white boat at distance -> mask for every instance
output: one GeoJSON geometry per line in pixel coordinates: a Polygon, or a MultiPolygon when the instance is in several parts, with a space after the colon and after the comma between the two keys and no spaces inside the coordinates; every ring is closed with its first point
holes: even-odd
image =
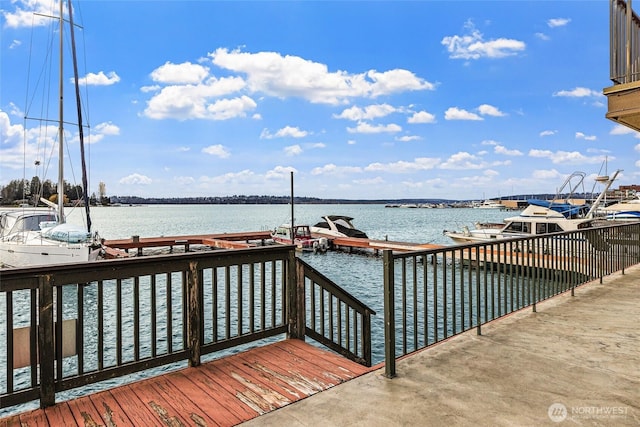
{"type": "Polygon", "coordinates": [[[598,212],[602,215],[604,215],[607,220],[618,221],[640,220],[640,196],[633,199],[621,201],[602,208],[598,212]]]}
{"type": "MultiPolygon", "coordinates": [[[[601,177],[596,180],[605,184],[605,187],[585,214],[582,205],[571,205],[566,202],[556,203],[551,202],[545,203],[538,202],[530,204],[517,216],[504,219],[505,224],[501,227],[478,228],[471,230],[465,226],[462,231],[446,231],[442,232],[457,244],[461,244],[491,241],[501,239],[533,236],[566,231],[572,231],[592,227],[597,218],[594,213],[611,185],[621,170],[617,170],[611,177],[601,177]]],[[[578,177],[581,183],[585,175],[581,172],[576,172],[567,179],[559,192],[570,182],[571,178],[578,177]]],[[[577,185],[572,187],[570,193],[574,192],[577,185]]]]}
{"type": "Polygon", "coordinates": [[[297,250],[316,253],[323,253],[327,251],[329,246],[328,238],[313,238],[309,225],[293,225],[293,234],[291,224],[283,224],[275,229],[271,235],[274,242],[278,244],[289,245],[294,244],[297,250]]]}
{"type": "Polygon", "coordinates": [[[366,233],[356,228],[353,224],[353,218],[348,216],[340,215],[327,215],[322,217],[323,220],[310,227],[311,233],[318,235],[324,235],[330,237],[343,237],[368,238],[366,233]]]}
{"type": "Polygon", "coordinates": [[[480,203],[475,203],[471,206],[474,208],[483,209],[501,209],[505,208],[505,205],[504,205],[500,202],[493,200],[485,200],[484,202],[480,203]]]}

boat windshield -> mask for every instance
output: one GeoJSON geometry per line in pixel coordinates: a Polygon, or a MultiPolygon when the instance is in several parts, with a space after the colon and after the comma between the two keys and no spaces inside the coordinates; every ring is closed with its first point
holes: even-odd
{"type": "Polygon", "coordinates": [[[515,221],[511,222],[505,227],[504,232],[507,233],[523,233],[530,234],[531,232],[531,224],[527,222],[515,221]]]}
{"type": "Polygon", "coordinates": [[[57,221],[56,215],[52,213],[42,213],[40,214],[26,215],[18,218],[11,228],[6,234],[7,235],[19,232],[32,231],[41,231],[41,223],[49,223],[57,221]]]}
{"type": "Polygon", "coordinates": [[[555,223],[537,223],[536,226],[536,234],[544,234],[560,232],[564,231],[560,225],[555,223]]]}

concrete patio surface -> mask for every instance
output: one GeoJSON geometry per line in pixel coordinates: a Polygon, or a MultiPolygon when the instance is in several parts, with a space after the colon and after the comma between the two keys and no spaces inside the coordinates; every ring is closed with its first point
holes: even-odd
{"type": "Polygon", "coordinates": [[[397,361],[397,378],[384,378],[384,367],[303,400],[246,422],[242,426],[368,426],[621,426],[640,426],[640,265],[621,273],[576,288],[575,296],[566,293],[539,304],[536,313],[528,308],[482,327],[482,336],[470,331],[397,361]]]}

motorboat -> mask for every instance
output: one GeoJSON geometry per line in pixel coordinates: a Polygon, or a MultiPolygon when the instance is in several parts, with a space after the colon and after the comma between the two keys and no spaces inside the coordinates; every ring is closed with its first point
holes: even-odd
{"type": "MultiPolygon", "coordinates": [[[[597,181],[605,184],[605,188],[590,207],[583,204],[571,204],[571,196],[561,201],[559,197],[566,185],[571,182],[571,178],[578,178],[581,184],[585,176],[584,172],[576,172],[570,176],[552,201],[529,200],[528,205],[519,215],[505,219],[502,226],[493,225],[479,227],[472,229],[465,227],[460,231],[450,231],[446,230],[442,233],[458,244],[462,244],[489,241],[500,239],[541,235],[566,231],[573,231],[591,227],[598,218],[594,213],[611,185],[620,171],[618,170],[610,177],[596,179],[597,181]]],[[[570,196],[574,192],[577,186],[571,186],[570,196]]]]}
{"type": "Polygon", "coordinates": [[[313,234],[324,235],[331,237],[345,237],[368,238],[366,233],[356,228],[353,224],[353,218],[348,216],[338,215],[327,215],[322,217],[323,221],[318,222],[313,226],[310,229],[313,234]]]}
{"type": "Polygon", "coordinates": [[[275,229],[271,235],[274,242],[278,244],[289,245],[294,244],[299,251],[318,253],[323,253],[327,251],[329,246],[328,239],[323,237],[319,238],[313,237],[310,227],[307,225],[293,225],[293,234],[291,224],[283,224],[275,229]]]}
{"type": "Polygon", "coordinates": [[[505,207],[501,202],[493,200],[486,200],[481,203],[475,203],[471,206],[474,208],[483,209],[504,209],[505,207]]]}
{"type": "Polygon", "coordinates": [[[619,221],[640,220],[640,196],[633,199],[621,201],[602,208],[599,211],[600,214],[605,216],[605,219],[615,221],[619,221]]]}

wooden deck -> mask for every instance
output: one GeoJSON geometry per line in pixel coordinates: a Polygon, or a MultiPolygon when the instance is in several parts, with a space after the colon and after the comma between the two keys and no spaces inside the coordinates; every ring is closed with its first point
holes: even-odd
{"type": "Polygon", "coordinates": [[[183,369],[145,380],[57,404],[44,410],[40,409],[0,419],[0,427],[19,426],[155,426],[230,426],[235,425],[307,397],[373,370],[297,339],[289,339],[209,362],[197,367],[183,369]]]}

